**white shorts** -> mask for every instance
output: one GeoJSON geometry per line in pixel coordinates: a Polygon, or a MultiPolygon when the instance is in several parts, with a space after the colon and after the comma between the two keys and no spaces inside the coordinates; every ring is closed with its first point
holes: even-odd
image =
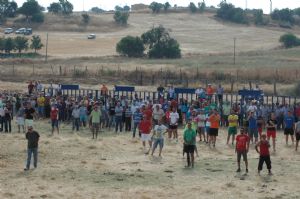
{"type": "Polygon", "coordinates": [[[151,134],[143,134],[142,132],[141,136],[141,140],[144,141],[151,141],[151,134]]]}
{"type": "Polygon", "coordinates": [[[27,119],[25,119],[25,123],[28,128],[30,126],[33,127],[33,120],[27,119]]]}
{"type": "Polygon", "coordinates": [[[17,117],[17,122],[16,120],[17,124],[18,125],[23,126],[25,123],[24,117],[17,117]]]}

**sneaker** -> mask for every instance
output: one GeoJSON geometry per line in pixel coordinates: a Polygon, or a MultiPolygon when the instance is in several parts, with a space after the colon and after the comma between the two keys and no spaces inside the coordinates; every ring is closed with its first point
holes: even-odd
{"type": "Polygon", "coordinates": [[[28,168],[24,168],[24,171],[28,171],[30,169],[28,168]]]}
{"type": "Polygon", "coordinates": [[[236,172],[241,172],[241,169],[239,167],[236,172]]]}

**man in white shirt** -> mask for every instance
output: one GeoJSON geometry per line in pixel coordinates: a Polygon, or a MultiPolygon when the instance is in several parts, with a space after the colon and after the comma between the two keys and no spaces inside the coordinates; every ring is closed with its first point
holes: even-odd
{"type": "Polygon", "coordinates": [[[157,125],[158,123],[158,121],[162,120],[162,119],[164,116],[165,115],[164,112],[160,107],[160,105],[156,105],[154,109],[153,110],[153,119],[154,125],[157,125]]]}
{"type": "Polygon", "coordinates": [[[248,107],[247,112],[253,112],[256,117],[257,107],[255,104],[256,101],[254,101],[256,100],[252,101],[250,106],[248,107]]]}
{"type": "Polygon", "coordinates": [[[171,139],[173,133],[173,139],[176,139],[176,142],[178,142],[178,134],[177,130],[178,126],[179,115],[176,110],[176,108],[173,108],[171,113],[170,114],[169,132],[169,138],[171,139]]]}

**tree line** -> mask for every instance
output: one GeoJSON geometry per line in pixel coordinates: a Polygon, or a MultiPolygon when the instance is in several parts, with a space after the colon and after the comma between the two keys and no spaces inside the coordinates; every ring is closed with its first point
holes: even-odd
{"type": "Polygon", "coordinates": [[[31,43],[29,43],[29,39],[23,36],[18,36],[13,38],[11,37],[4,38],[6,37],[0,37],[0,51],[3,55],[3,53],[10,55],[12,51],[17,51],[20,55],[22,52],[23,51],[27,51],[30,47],[30,49],[34,50],[35,53],[43,47],[44,45],[42,44],[40,36],[36,35],[35,35],[30,39],[31,43]]]}

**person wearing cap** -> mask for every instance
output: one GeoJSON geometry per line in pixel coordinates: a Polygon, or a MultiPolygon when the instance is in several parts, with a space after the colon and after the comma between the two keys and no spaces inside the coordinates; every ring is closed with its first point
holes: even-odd
{"type": "Polygon", "coordinates": [[[241,158],[242,155],[244,160],[246,169],[246,173],[248,173],[248,165],[247,154],[249,150],[249,145],[250,139],[248,135],[246,134],[245,133],[244,128],[242,128],[240,129],[240,133],[236,138],[236,144],[235,151],[237,154],[237,161],[238,167],[237,172],[241,172],[240,162],[241,158]]]}
{"type": "Polygon", "coordinates": [[[261,170],[262,170],[264,162],[266,162],[267,168],[269,172],[269,175],[272,175],[271,168],[272,168],[271,163],[269,148],[270,148],[270,144],[268,140],[265,138],[268,137],[264,134],[262,134],[261,139],[256,145],[255,148],[257,152],[258,153],[260,154],[258,166],[258,174],[260,175],[261,170]],[[259,151],[258,149],[259,147],[259,151]]]}
{"type": "Polygon", "coordinates": [[[37,168],[38,149],[38,144],[40,136],[38,132],[33,130],[33,128],[32,126],[28,126],[28,132],[26,134],[26,138],[28,142],[27,149],[27,162],[26,166],[24,170],[26,171],[30,169],[31,157],[33,153],[34,163],[34,168],[37,168]]]}
{"type": "Polygon", "coordinates": [[[196,134],[195,130],[192,129],[192,123],[189,121],[187,124],[188,127],[184,131],[183,137],[184,141],[184,152],[187,153],[187,166],[185,167],[194,167],[194,154],[196,142],[196,138],[197,134],[196,134]]]}
{"type": "Polygon", "coordinates": [[[287,115],[285,115],[284,120],[284,134],[286,138],[286,145],[288,145],[288,141],[289,135],[290,135],[293,145],[294,143],[294,132],[295,122],[295,118],[292,113],[289,109],[287,115]]]}

